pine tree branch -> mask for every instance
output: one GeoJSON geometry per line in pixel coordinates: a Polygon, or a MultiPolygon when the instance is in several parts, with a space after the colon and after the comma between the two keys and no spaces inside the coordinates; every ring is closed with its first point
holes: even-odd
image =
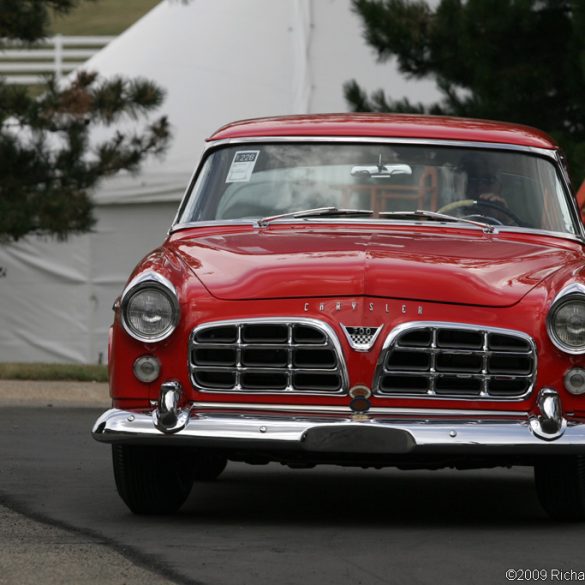
{"type": "MultiPolygon", "coordinates": [[[[48,78],[41,94],[34,97],[26,86],[10,86],[0,81],[0,224],[0,242],[16,240],[32,234],[45,234],[64,240],[71,234],[89,231],[94,223],[90,190],[96,187],[102,179],[122,170],[137,172],[145,158],[151,155],[160,156],[170,143],[170,126],[165,116],[148,123],[145,118],[163,104],[164,90],[152,82],[141,78],[122,78],[102,79],[94,72],[81,71],[66,85],[57,84],[53,78],[48,78]],[[142,131],[126,132],[112,129],[112,136],[94,145],[96,127],[100,126],[100,132],[130,121],[139,123],[142,131]]],[[[0,0],[0,36],[31,42],[43,37],[47,33],[47,9],[66,12],[80,0],[0,0]]]]}
{"type": "Polygon", "coordinates": [[[431,8],[427,2],[420,0],[352,0],[353,9],[361,18],[365,28],[364,35],[367,41],[376,51],[380,61],[395,59],[399,70],[408,77],[434,81],[442,97],[437,103],[424,106],[402,99],[396,100],[378,90],[369,95],[353,81],[344,85],[344,93],[349,106],[355,111],[421,112],[512,121],[538,127],[556,136],[567,153],[578,182],[585,176],[585,31],[585,3],[580,0],[441,0],[431,8]]]}

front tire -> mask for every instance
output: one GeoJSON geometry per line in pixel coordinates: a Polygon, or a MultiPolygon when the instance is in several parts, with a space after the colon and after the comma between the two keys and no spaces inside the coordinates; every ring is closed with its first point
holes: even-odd
{"type": "Polygon", "coordinates": [[[188,455],[179,449],[130,445],[112,445],[112,452],[115,481],[119,495],[133,513],[149,515],[171,514],[177,511],[187,499],[192,487],[193,479],[188,455]]]}
{"type": "Polygon", "coordinates": [[[585,521],[585,456],[575,455],[555,458],[535,465],[535,481],[538,498],[542,506],[552,519],[562,521],[585,521]]]}
{"type": "Polygon", "coordinates": [[[225,469],[227,465],[227,458],[221,455],[212,452],[200,451],[194,455],[192,465],[192,478],[196,481],[215,481],[225,469]]]}

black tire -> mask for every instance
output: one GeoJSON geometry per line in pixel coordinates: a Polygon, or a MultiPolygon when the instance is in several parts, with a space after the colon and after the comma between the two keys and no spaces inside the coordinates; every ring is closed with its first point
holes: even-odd
{"type": "Polygon", "coordinates": [[[193,456],[192,478],[196,481],[215,481],[225,469],[227,465],[227,459],[219,454],[200,451],[193,456]]]}
{"type": "Polygon", "coordinates": [[[131,511],[136,514],[152,515],[171,514],[177,511],[186,500],[191,490],[193,482],[189,458],[182,449],[125,445],[112,445],[114,475],[118,493],[131,511]]]}
{"type": "Polygon", "coordinates": [[[585,521],[585,456],[576,455],[555,458],[535,465],[535,481],[538,497],[542,506],[552,519],[562,521],[585,521]]]}

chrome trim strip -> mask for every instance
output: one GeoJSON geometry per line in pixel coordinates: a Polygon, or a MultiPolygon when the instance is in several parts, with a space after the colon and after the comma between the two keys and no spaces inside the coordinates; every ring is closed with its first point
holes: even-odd
{"type": "Polygon", "coordinates": [[[155,282],[162,285],[170,290],[174,296],[177,296],[176,290],[173,284],[165,277],[154,271],[146,271],[141,273],[131,280],[124,289],[120,298],[123,300],[135,286],[148,282],[155,282]]]}
{"type": "Polygon", "coordinates": [[[207,144],[205,144],[199,157],[196,162],[194,169],[187,184],[172,222],[166,234],[170,235],[173,227],[178,221],[180,216],[183,212],[193,186],[196,180],[198,174],[203,165],[203,159],[207,148],[207,144]]]}
{"type": "Polygon", "coordinates": [[[566,346],[557,338],[552,325],[552,319],[562,304],[574,298],[582,298],[581,300],[585,301],[585,285],[578,282],[574,282],[564,287],[555,297],[549,309],[546,319],[546,327],[549,338],[555,347],[565,353],[572,355],[581,355],[585,354],[585,346],[580,350],[566,346]]]}
{"type": "Polygon", "coordinates": [[[573,234],[562,232],[557,232],[546,230],[529,228],[510,226],[497,226],[497,233],[517,233],[531,235],[536,235],[550,237],[554,237],[574,241],[584,245],[585,242],[585,237],[583,237],[578,234],[573,234]]]}
{"type": "MultiPolygon", "coordinates": [[[[372,386],[374,396],[382,398],[402,398],[442,400],[473,401],[515,402],[523,400],[530,395],[533,389],[538,368],[538,356],[535,342],[528,334],[515,330],[466,323],[431,321],[411,321],[396,326],[387,336],[380,352],[375,371],[372,386]],[[512,397],[492,396],[488,394],[484,386],[479,396],[438,395],[430,390],[426,394],[404,393],[383,393],[379,388],[380,381],[385,372],[384,365],[388,349],[393,345],[398,336],[406,331],[425,328],[434,329],[445,328],[466,330],[480,333],[484,335],[491,333],[514,336],[522,339],[529,344],[534,361],[532,372],[528,375],[509,375],[520,378],[531,378],[531,383],[527,391],[521,395],[512,397]]],[[[424,375],[429,372],[420,371],[420,375],[424,375]]],[[[478,375],[491,376],[482,372],[478,375]]],[[[487,352],[487,347],[482,350],[487,352]]],[[[396,374],[402,374],[398,370],[396,374]]],[[[430,376],[435,374],[431,371],[430,376]]]]}
{"type": "Polygon", "coordinates": [[[566,161],[560,150],[556,150],[556,158],[562,179],[561,183],[563,184],[565,195],[568,197],[569,209],[572,215],[572,219],[578,228],[578,235],[583,240],[585,240],[585,226],[581,218],[581,213],[578,207],[576,197],[576,193],[573,192],[571,181],[566,164],[566,161]]]}
{"type": "MultiPolygon", "coordinates": [[[[329,396],[346,395],[349,389],[349,377],[343,351],[337,335],[330,325],[317,319],[298,317],[270,317],[266,318],[255,318],[214,321],[201,323],[193,329],[189,337],[189,368],[192,386],[202,392],[218,394],[232,394],[237,393],[251,395],[279,395],[288,394],[314,396],[329,396]],[[303,391],[293,389],[290,383],[290,374],[287,388],[283,390],[247,390],[239,388],[239,381],[236,379],[236,387],[230,390],[215,388],[208,388],[197,385],[193,377],[193,372],[197,367],[191,362],[191,353],[195,345],[207,345],[205,344],[195,344],[194,339],[197,333],[206,329],[225,326],[240,326],[245,324],[272,324],[292,326],[296,324],[313,326],[321,331],[326,337],[328,341],[323,344],[310,344],[310,347],[331,347],[335,352],[337,359],[337,366],[333,368],[297,368],[287,367],[286,371],[292,372],[299,370],[318,373],[326,372],[339,374],[341,379],[341,386],[339,390],[327,392],[323,391],[303,391]]],[[[238,365],[231,367],[241,371],[267,371],[262,367],[244,367],[238,365]]],[[[280,347],[285,348],[293,347],[290,337],[286,344],[281,344],[280,347]]],[[[214,370],[217,366],[201,366],[202,369],[214,370]]],[[[242,345],[241,340],[237,340],[238,348],[242,345]]],[[[272,344],[261,344],[268,348],[272,344]]],[[[297,344],[302,346],[308,344],[297,344]]],[[[285,370],[282,367],[279,371],[285,370]]]]}
{"type": "Polygon", "coordinates": [[[172,283],[165,277],[154,271],[147,271],[138,275],[130,281],[123,291],[120,300],[120,321],[125,332],[136,340],[146,343],[156,343],[169,337],[175,330],[180,318],[180,311],[176,289],[172,283]],[[173,306],[173,318],[172,327],[161,335],[154,337],[146,337],[138,335],[129,327],[126,321],[125,314],[126,307],[130,297],[136,290],[147,287],[151,287],[163,289],[170,294],[171,303],[173,306]]]}
{"type": "Polygon", "coordinates": [[[562,298],[568,295],[577,294],[581,294],[585,295],[585,284],[579,282],[575,282],[568,285],[561,290],[555,297],[553,301],[553,305],[562,298]]]}
{"type": "MultiPolygon", "coordinates": [[[[315,218],[283,219],[273,223],[280,225],[293,225],[301,223],[322,224],[345,224],[354,225],[367,224],[362,227],[374,228],[393,226],[435,227],[457,229],[465,229],[477,232],[477,227],[455,222],[436,222],[359,218],[315,218]]],[[[170,228],[169,235],[186,229],[227,226],[249,226],[258,229],[258,221],[254,218],[244,220],[210,220],[182,223],[177,223],[170,228]]],[[[575,234],[536,229],[501,225],[492,234],[507,233],[515,233],[551,237],[577,242],[581,244],[585,244],[585,237],[575,234]]]]}
{"type": "Polygon", "coordinates": [[[306,143],[314,142],[327,143],[365,143],[374,144],[378,143],[387,144],[463,147],[478,149],[505,150],[537,154],[557,162],[556,149],[551,149],[496,142],[489,142],[457,140],[389,137],[371,136],[299,136],[260,136],[233,138],[210,141],[205,145],[204,154],[211,150],[227,145],[258,143],[279,143],[283,142],[306,143]]]}
{"type": "MultiPolygon", "coordinates": [[[[207,402],[196,401],[192,406],[194,410],[212,410],[221,411],[226,410],[238,412],[268,411],[305,413],[312,414],[324,413],[348,415],[353,413],[348,405],[344,406],[274,404],[207,402]]],[[[368,415],[402,415],[426,417],[438,416],[457,417],[468,417],[475,418],[495,416],[500,417],[517,417],[523,414],[516,411],[473,410],[469,409],[460,410],[454,409],[409,408],[395,407],[373,407],[368,410],[368,415]]]]}
{"type": "Polygon", "coordinates": [[[516,419],[460,420],[445,418],[437,420],[374,416],[367,414],[340,416],[315,415],[302,417],[298,416],[259,415],[255,413],[235,414],[192,411],[184,429],[173,434],[166,434],[154,428],[151,413],[113,409],[104,413],[95,423],[92,432],[93,438],[100,442],[146,444],[163,443],[245,450],[285,449],[308,453],[324,451],[353,452],[353,441],[343,440],[348,436],[359,439],[359,454],[374,453],[388,455],[426,450],[441,453],[455,452],[471,454],[483,453],[491,449],[503,456],[519,453],[547,454],[585,451],[585,423],[581,421],[569,421],[563,435],[549,441],[533,433],[527,414],[520,414],[516,419]],[[384,450],[380,448],[379,439],[386,439],[384,450]],[[322,439],[315,442],[310,437],[322,439]]]}

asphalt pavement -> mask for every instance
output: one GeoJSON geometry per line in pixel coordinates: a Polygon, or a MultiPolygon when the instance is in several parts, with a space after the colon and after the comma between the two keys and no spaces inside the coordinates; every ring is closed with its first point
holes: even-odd
{"type": "MultiPolygon", "coordinates": [[[[527,568],[547,570],[545,582],[554,583],[557,571],[585,572],[583,553],[585,526],[549,522],[536,500],[531,470],[522,468],[474,471],[431,471],[366,470],[325,466],[309,470],[293,470],[274,464],[259,467],[230,463],[218,482],[197,484],[181,512],[173,517],[133,517],[115,493],[109,447],[92,441],[89,431],[101,408],[64,408],[49,402],[38,407],[5,405],[0,410],[0,503],[11,509],[1,514],[0,546],[12,560],[20,547],[18,532],[7,532],[5,517],[41,525],[34,540],[26,536],[21,547],[35,557],[60,538],[62,552],[80,551],[84,570],[92,564],[110,580],[92,580],[91,572],[81,580],[59,582],[131,583],[129,571],[144,571],[142,583],[166,582],[208,585],[328,585],[448,583],[477,584],[507,583],[506,572],[513,569],[516,581],[527,568]],[[61,530],[58,537],[49,528],[61,530]]],[[[43,583],[63,565],[58,555],[48,556],[43,564],[43,583]]],[[[5,558],[0,554],[0,565],[5,568],[5,558]]]]}
{"type": "Polygon", "coordinates": [[[168,585],[172,582],[136,564],[107,543],[74,530],[63,529],[48,522],[31,519],[0,504],[0,585],[57,585],[70,584],[83,585],[104,584],[145,585],[168,585]]]}

